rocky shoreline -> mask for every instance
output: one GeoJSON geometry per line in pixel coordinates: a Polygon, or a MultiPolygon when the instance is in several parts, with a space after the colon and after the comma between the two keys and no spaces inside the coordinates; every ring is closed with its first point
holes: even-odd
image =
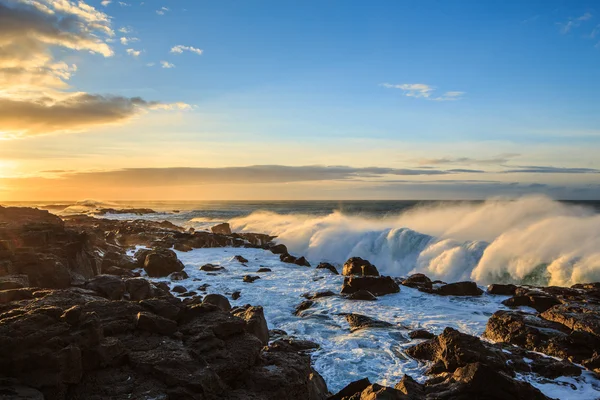
{"type": "MultiPolygon", "coordinates": [[[[419,382],[407,375],[392,388],[363,379],[353,382],[336,394],[330,393],[323,378],[312,368],[310,355],[320,344],[295,338],[279,331],[269,331],[261,303],[232,308],[226,296],[215,294],[206,295],[157,280],[166,278],[171,284],[186,278],[184,266],[173,249],[183,253],[202,248],[240,248],[261,249],[277,255],[282,262],[308,268],[312,267],[304,257],[291,255],[283,244],[276,244],[272,236],[252,233],[234,234],[225,223],[208,232],[187,230],[167,222],[110,220],[81,215],[60,218],[48,212],[30,208],[0,207],[0,399],[463,399],[546,399],[544,393],[518,377],[522,374],[535,374],[548,379],[585,373],[600,374],[600,283],[579,284],[571,288],[489,285],[487,294],[509,296],[502,304],[513,309],[497,310],[488,320],[483,340],[449,327],[436,336],[424,330],[411,332],[410,337],[422,341],[406,349],[406,355],[427,364],[427,381],[419,382]]],[[[339,294],[322,292],[308,293],[294,312],[301,316],[323,297],[342,296],[349,302],[374,301],[408,287],[432,296],[483,296],[483,291],[473,282],[440,283],[419,273],[405,278],[380,276],[376,266],[355,256],[347,261],[341,270],[344,280],[339,294]]],[[[389,323],[357,312],[344,315],[352,330],[389,328],[389,323]]],[[[248,286],[271,269],[264,267],[243,277],[248,286]]],[[[204,264],[201,268],[207,274],[218,274],[224,267],[204,264]]],[[[336,266],[322,262],[316,268],[338,274],[336,266]]],[[[249,261],[240,255],[235,260],[243,266],[249,261]]]]}

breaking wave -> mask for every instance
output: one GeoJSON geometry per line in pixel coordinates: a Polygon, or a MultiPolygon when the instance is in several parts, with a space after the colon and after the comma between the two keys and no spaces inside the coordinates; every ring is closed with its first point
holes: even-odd
{"type": "Polygon", "coordinates": [[[397,276],[405,276],[411,273],[422,272],[433,278],[450,282],[471,279],[480,283],[507,282],[546,285],[569,285],[600,280],[600,214],[587,207],[564,204],[542,196],[531,196],[513,200],[494,199],[479,204],[467,203],[441,204],[417,207],[397,215],[378,218],[343,214],[337,211],[324,216],[289,214],[285,215],[261,211],[229,221],[236,231],[263,232],[278,236],[279,241],[286,244],[291,252],[306,255],[309,260],[342,263],[351,256],[358,256],[371,260],[382,273],[397,276]]]}

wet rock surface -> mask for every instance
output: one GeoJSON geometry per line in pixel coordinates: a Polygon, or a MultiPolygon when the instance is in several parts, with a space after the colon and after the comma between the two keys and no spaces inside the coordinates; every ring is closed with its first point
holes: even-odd
{"type": "Polygon", "coordinates": [[[390,277],[386,276],[377,277],[371,276],[366,276],[362,277],[345,277],[341,291],[342,294],[352,294],[362,290],[368,291],[376,296],[381,296],[387,294],[396,293],[400,291],[398,284],[390,277]]]}
{"type": "Polygon", "coordinates": [[[343,268],[342,275],[349,276],[353,275],[366,276],[379,276],[379,273],[376,267],[367,260],[365,260],[359,257],[352,257],[345,262],[343,268]]]}

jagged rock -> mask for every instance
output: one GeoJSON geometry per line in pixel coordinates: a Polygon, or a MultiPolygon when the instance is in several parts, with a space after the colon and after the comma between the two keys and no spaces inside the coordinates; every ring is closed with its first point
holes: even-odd
{"type": "Polygon", "coordinates": [[[342,275],[351,276],[349,275],[370,276],[379,276],[379,273],[376,267],[367,260],[365,260],[359,257],[352,257],[345,262],[343,268],[342,275]]]}
{"type": "Polygon", "coordinates": [[[179,302],[174,302],[164,299],[153,298],[140,301],[139,303],[142,307],[159,316],[169,319],[174,320],[178,319],[182,312],[179,302]]]}
{"type": "Polygon", "coordinates": [[[33,291],[29,288],[22,288],[20,289],[12,289],[4,290],[0,291],[0,304],[8,303],[14,301],[29,299],[33,298],[33,291]]]}
{"type": "Polygon", "coordinates": [[[369,328],[387,328],[395,326],[390,323],[383,321],[378,320],[364,315],[351,313],[352,314],[345,314],[345,317],[350,326],[351,332],[354,332],[358,330],[369,328]]]}
{"type": "Polygon", "coordinates": [[[112,267],[115,267],[126,270],[130,270],[134,269],[138,267],[138,262],[134,258],[127,255],[119,251],[107,251],[102,258],[101,269],[102,273],[110,273],[106,270],[112,267]]]}
{"type": "Polygon", "coordinates": [[[247,259],[240,255],[236,255],[235,257],[234,255],[234,259],[239,262],[243,264],[247,263],[248,261],[247,259]]]}
{"type": "Polygon", "coordinates": [[[374,301],[378,299],[372,294],[372,293],[367,290],[362,289],[350,294],[346,299],[353,300],[374,301]]]}
{"type": "Polygon", "coordinates": [[[305,352],[309,352],[321,348],[318,344],[314,342],[306,340],[299,340],[293,337],[285,337],[273,341],[270,346],[270,351],[288,351],[305,352]]]}
{"type": "Polygon", "coordinates": [[[527,294],[514,296],[501,302],[503,304],[510,307],[526,306],[531,307],[535,309],[539,312],[543,312],[556,305],[561,303],[557,298],[538,292],[528,292],[527,294]]]}
{"type": "Polygon", "coordinates": [[[184,265],[177,257],[176,253],[169,249],[157,249],[147,254],[144,263],[144,270],[152,277],[164,277],[174,272],[179,272],[184,270],[184,265]]]}
{"type": "Polygon", "coordinates": [[[362,379],[358,380],[350,383],[334,395],[329,397],[327,400],[341,400],[348,399],[352,397],[356,394],[360,394],[364,390],[372,384],[367,377],[362,379]]]}
{"type": "Polygon", "coordinates": [[[218,294],[210,294],[206,296],[205,295],[203,302],[204,303],[208,304],[212,304],[216,306],[220,309],[224,311],[228,312],[231,310],[231,306],[228,300],[225,296],[218,294]]]}
{"type": "Polygon", "coordinates": [[[261,278],[258,276],[245,275],[243,278],[243,282],[250,283],[251,283],[261,278]]]}
{"type": "Polygon", "coordinates": [[[421,273],[417,273],[410,276],[402,281],[401,284],[408,287],[417,288],[421,288],[432,289],[432,280],[425,275],[421,273]]]}
{"type": "Polygon", "coordinates": [[[492,284],[488,286],[487,291],[489,294],[502,295],[514,295],[517,289],[517,286],[512,284],[492,284]]]}
{"type": "Polygon", "coordinates": [[[511,311],[500,310],[493,314],[488,321],[484,335],[488,339],[498,342],[513,344],[529,350],[546,354],[579,363],[592,357],[600,346],[600,337],[586,331],[572,330],[564,325],[543,319],[534,315],[511,311]]]}
{"type": "Polygon", "coordinates": [[[88,289],[93,290],[99,293],[103,296],[111,300],[118,300],[122,298],[126,291],[126,286],[124,281],[119,277],[111,275],[98,275],[91,280],[86,283],[85,287],[88,289]]]}
{"type": "Polygon", "coordinates": [[[452,328],[448,327],[439,335],[434,338],[410,347],[405,352],[410,356],[416,359],[431,361],[433,364],[430,368],[428,373],[454,372],[457,368],[465,366],[470,363],[480,362],[502,371],[510,372],[506,364],[507,359],[504,353],[500,350],[484,344],[479,338],[466,334],[460,332],[452,328]]]}
{"type": "Polygon", "coordinates": [[[239,299],[241,297],[241,293],[240,291],[236,291],[232,293],[231,296],[232,299],[235,300],[239,299]]]}
{"type": "Polygon", "coordinates": [[[334,274],[337,275],[339,275],[339,273],[336,268],[331,264],[326,262],[322,262],[315,268],[320,269],[326,269],[330,271],[334,274]]]}
{"type": "Polygon", "coordinates": [[[462,282],[458,282],[447,284],[440,285],[436,285],[429,289],[423,287],[418,290],[428,293],[431,293],[439,295],[448,296],[479,296],[483,294],[483,290],[480,289],[475,282],[466,281],[462,282]]]}
{"type": "Polygon", "coordinates": [[[393,387],[409,397],[407,400],[418,400],[426,398],[425,390],[422,384],[420,384],[414,380],[410,375],[404,375],[400,382],[399,382],[393,387]]]}
{"type": "Polygon", "coordinates": [[[139,273],[126,269],[114,266],[109,266],[107,267],[102,269],[103,274],[108,275],[112,275],[125,277],[129,277],[133,278],[134,277],[139,276],[139,273]]]}
{"type": "Polygon", "coordinates": [[[286,252],[287,253],[281,253],[280,256],[280,261],[284,262],[285,263],[295,263],[297,259],[293,256],[286,252]]]}
{"type": "Polygon", "coordinates": [[[300,316],[302,313],[302,312],[306,310],[314,305],[314,301],[308,300],[301,302],[296,308],[294,312],[294,315],[300,316]]]}
{"type": "Polygon", "coordinates": [[[600,338],[600,305],[587,303],[571,303],[556,305],[542,312],[541,317],[547,320],[559,323],[571,330],[585,332],[592,334],[600,338]]]}
{"type": "Polygon", "coordinates": [[[409,337],[412,339],[430,339],[435,338],[435,335],[427,330],[420,329],[418,330],[414,330],[409,333],[409,337]]]}
{"type": "Polygon", "coordinates": [[[398,284],[390,277],[386,276],[377,277],[371,276],[366,276],[360,277],[352,276],[345,278],[343,284],[341,292],[343,294],[351,294],[361,290],[367,290],[373,294],[379,296],[387,294],[396,293],[400,291],[398,284]]]}
{"type": "Polygon", "coordinates": [[[311,266],[309,262],[308,262],[304,256],[298,258],[293,262],[296,264],[300,266],[304,266],[309,267],[311,266]]]}
{"type": "Polygon", "coordinates": [[[259,306],[248,306],[238,308],[232,311],[232,314],[246,321],[246,330],[257,337],[263,345],[267,345],[269,341],[269,332],[264,314],[263,308],[259,306]]]}
{"type": "Polygon", "coordinates": [[[222,223],[211,227],[211,231],[213,234],[226,235],[231,235],[232,233],[229,223],[222,223]]]}

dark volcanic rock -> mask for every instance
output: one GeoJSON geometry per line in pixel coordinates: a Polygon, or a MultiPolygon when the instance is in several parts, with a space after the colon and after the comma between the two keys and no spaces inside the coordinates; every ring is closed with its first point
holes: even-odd
{"type": "Polygon", "coordinates": [[[124,281],[120,278],[116,276],[110,275],[98,275],[88,282],[86,284],[86,288],[95,291],[99,293],[103,296],[111,300],[120,300],[124,295],[126,291],[126,286],[124,281]]]}
{"type": "Polygon", "coordinates": [[[272,270],[270,268],[262,267],[260,268],[255,272],[260,273],[272,272],[272,270]]]}
{"type": "Polygon", "coordinates": [[[339,275],[339,273],[336,268],[331,264],[326,262],[322,262],[315,268],[320,269],[326,269],[330,271],[334,274],[337,275],[339,275]]]}
{"type": "Polygon", "coordinates": [[[16,289],[28,287],[30,286],[29,279],[27,275],[22,274],[20,275],[12,275],[0,276],[0,290],[16,289]]]}
{"type": "Polygon", "coordinates": [[[184,286],[180,285],[175,285],[171,290],[176,293],[182,294],[187,292],[187,290],[184,286]]]}
{"type": "Polygon", "coordinates": [[[526,306],[531,307],[535,309],[539,312],[543,312],[556,305],[561,303],[556,297],[547,295],[548,294],[537,292],[528,292],[527,294],[514,296],[501,302],[503,304],[510,307],[526,306]]]}
{"type": "Polygon", "coordinates": [[[512,284],[492,284],[488,286],[487,291],[489,294],[502,295],[514,295],[517,289],[517,286],[512,284]]]}
{"type": "Polygon", "coordinates": [[[136,301],[143,300],[152,296],[152,289],[150,283],[146,279],[140,278],[132,278],[125,280],[126,291],[129,293],[130,299],[136,301]]]}
{"type": "Polygon", "coordinates": [[[446,296],[479,296],[483,294],[483,290],[478,287],[475,282],[465,281],[463,282],[459,282],[441,285],[439,286],[434,286],[430,289],[424,288],[419,288],[420,291],[446,296]]]}
{"type": "Polygon", "coordinates": [[[412,339],[430,339],[435,338],[435,335],[427,330],[420,329],[418,330],[414,330],[409,333],[409,337],[412,339]]]}
{"type": "Polygon", "coordinates": [[[452,328],[446,328],[442,333],[434,338],[411,347],[406,350],[407,354],[414,358],[433,362],[433,366],[429,369],[430,373],[453,372],[458,368],[465,366],[470,363],[480,362],[500,370],[509,372],[508,368],[506,364],[507,358],[501,350],[494,348],[483,343],[479,338],[466,334],[460,332],[452,328]]]}
{"type": "Polygon", "coordinates": [[[152,277],[164,277],[174,272],[179,272],[184,270],[184,265],[177,257],[174,251],[167,249],[157,249],[147,254],[144,263],[144,270],[152,277]]]}
{"type": "Polygon", "coordinates": [[[405,279],[401,283],[402,285],[414,288],[421,288],[432,289],[432,280],[425,275],[421,273],[417,273],[412,275],[405,279]]]}
{"type": "Polygon", "coordinates": [[[356,394],[360,394],[364,390],[371,385],[371,383],[368,378],[364,378],[359,380],[352,382],[346,386],[334,395],[328,398],[328,400],[342,400],[347,399],[351,397],[356,394]]]}
{"type": "Polygon", "coordinates": [[[218,294],[210,294],[206,296],[205,296],[203,300],[203,303],[212,304],[216,306],[222,310],[227,312],[231,310],[231,306],[228,300],[225,296],[218,294]]]}
{"type": "Polygon", "coordinates": [[[248,261],[247,259],[240,255],[236,255],[235,257],[234,255],[234,259],[239,262],[243,264],[247,263],[248,261]]]}
{"type": "Polygon", "coordinates": [[[351,277],[346,277],[344,280],[341,292],[343,294],[351,294],[361,290],[366,290],[377,296],[399,292],[400,290],[398,285],[391,277],[385,276],[378,277],[370,276],[359,277],[353,276],[351,277]]]}
{"type": "Polygon", "coordinates": [[[366,290],[362,289],[350,294],[347,298],[350,300],[357,300],[374,301],[378,299],[370,292],[366,290]]]}
{"type": "Polygon", "coordinates": [[[232,293],[231,296],[232,299],[235,300],[239,299],[241,297],[241,293],[240,291],[236,291],[232,293]]]}
{"type": "Polygon", "coordinates": [[[171,281],[178,281],[182,280],[189,279],[189,275],[184,271],[180,271],[178,272],[174,272],[172,273],[168,276],[171,281]]]}
{"type": "Polygon", "coordinates": [[[346,314],[345,317],[350,326],[351,332],[354,332],[358,330],[369,328],[387,328],[395,326],[390,323],[383,321],[378,320],[364,315],[351,313],[353,314],[346,314]]]}
{"type": "Polygon", "coordinates": [[[303,313],[302,312],[306,310],[314,305],[314,301],[310,300],[308,300],[301,302],[296,308],[293,314],[299,316],[303,313]]]}
{"type": "Polygon", "coordinates": [[[243,278],[243,282],[250,283],[251,283],[261,278],[258,276],[245,275],[243,278]]]}
{"type": "Polygon", "coordinates": [[[331,291],[320,291],[318,292],[310,293],[306,293],[302,295],[305,298],[309,300],[314,300],[319,298],[326,297],[336,296],[336,293],[335,293],[331,291]]]}
{"type": "Polygon", "coordinates": [[[231,235],[232,233],[229,223],[222,223],[211,227],[211,232],[215,234],[224,235],[231,235]]]}
{"type": "Polygon", "coordinates": [[[309,262],[308,262],[304,256],[298,258],[293,262],[296,264],[300,266],[304,266],[309,267],[311,266],[309,262]]]}
{"type": "Polygon", "coordinates": [[[35,299],[10,303],[0,316],[0,371],[1,397],[30,399],[68,400],[141,399],[207,399],[324,400],[328,394],[322,378],[310,367],[310,357],[291,348],[263,349],[263,345],[250,326],[260,312],[250,307],[243,312],[248,315],[248,322],[209,304],[194,304],[187,306],[175,300],[150,299],[139,302],[111,301],[100,297],[68,290],[46,290],[38,292],[35,299]]]}
{"type": "Polygon", "coordinates": [[[241,318],[246,321],[246,330],[257,337],[263,345],[267,345],[269,341],[269,332],[264,314],[263,308],[259,306],[254,306],[246,305],[246,306],[238,308],[232,311],[232,314],[237,317],[241,318]]]}
{"type": "Polygon", "coordinates": [[[224,270],[225,268],[220,266],[216,266],[212,264],[206,264],[202,266],[201,265],[200,270],[207,272],[212,272],[224,270]]]}
{"type": "Polygon", "coordinates": [[[295,263],[297,259],[293,256],[288,253],[281,253],[280,256],[280,261],[284,262],[285,263],[295,263]]]}
{"type": "Polygon", "coordinates": [[[379,273],[376,267],[367,260],[365,260],[359,257],[352,257],[345,262],[343,268],[342,275],[351,276],[349,275],[370,276],[379,276],[379,273]]]}
{"type": "Polygon", "coordinates": [[[269,247],[269,250],[274,254],[287,254],[288,252],[287,247],[283,244],[277,244],[269,247]]]}

